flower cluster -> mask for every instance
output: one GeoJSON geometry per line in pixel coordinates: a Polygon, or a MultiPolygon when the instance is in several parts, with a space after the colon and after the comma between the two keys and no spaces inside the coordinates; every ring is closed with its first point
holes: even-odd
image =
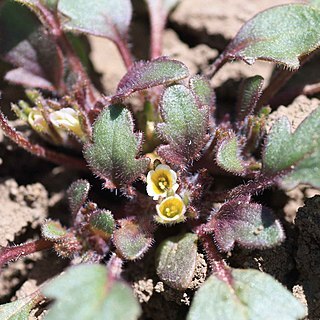
{"type": "Polygon", "coordinates": [[[149,171],[147,178],[147,192],[149,196],[153,197],[154,200],[159,201],[156,207],[157,213],[156,220],[160,223],[176,223],[184,221],[185,217],[186,207],[183,201],[179,195],[175,194],[179,186],[177,182],[177,176],[176,172],[171,169],[168,165],[159,164],[154,170],[149,171]]]}

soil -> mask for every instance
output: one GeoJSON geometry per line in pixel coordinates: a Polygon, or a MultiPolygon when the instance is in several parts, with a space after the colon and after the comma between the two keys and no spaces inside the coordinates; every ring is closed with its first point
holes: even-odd
{"type": "MultiPolygon", "coordinates": [[[[231,266],[239,268],[255,268],[269,273],[291,290],[298,299],[308,307],[308,320],[320,320],[320,217],[320,192],[307,186],[301,186],[289,191],[269,190],[260,196],[267,203],[282,221],[286,234],[286,240],[278,247],[266,251],[244,250],[237,247],[227,258],[231,266]]],[[[65,192],[68,185],[83,175],[77,171],[55,166],[32,156],[17,148],[7,139],[3,137],[0,130],[0,246],[16,244],[38,238],[40,223],[48,218],[59,218],[63,224],[68,224],[69,218],[65,192]]],[[[194,0],[182,0],[170,18],[164,36],[164,54],[184,62],[193,74],[205,71],[239,29],[243,23],[260,11],[277,4],[300,1],[266,0],[255,1],[229,0],[198,0],[196,5],[194,0]]],[[[202,255],[198,256],[197,273],[189,289],[185,292],[174,291],[161,282],[154,271],[154,251],[150,250],[146,256],[134,264],[128,262],[128,271],[123,276],[132,282],[135,293],[142,305],[144,312],[142,319],[184,319],[194,291],[205,279],[207,272],[207,266],[202,255]]],[[[32,293],[45,281],[60,273],[69,262],[58,257],[52,252],[45,252],[32,255],[12,263],[1,271],[0,278],[0,302],[5,303],[32,293]]],[[[272,64],[261,61],[249,66],[241,62],[233,62],[224,66],[212,81],[212,86],[216,88],[218,104],[222,106],[234,104],[240,82],[246,77],[258,74],[264,76],[266,85],[274,69],[272,64]]],[[[109,41],[99,38],[90,37],[92,51],[91,56],[98,72],[103,74],[102,81],[106,95],[114,92],[118,82],[125,72],[125,68],[115,46],[109,41]]],[[[301,95],[291,103],[280,107],[270,115],[269,129],[276,118],[284,115],[288,117],[294,130],[305,117],[319,105],[319,100],[301,95]]],[[[145,29],[148,23],[142,10],[141,16],[135,16],[134,29],[138,37],[132,34],[133,50],[142,56],[149,43],[139,34],[145,34],[145,29]]],[[[5,100],[12,99],[12,87],[3,84],[2,92],[5,100]]]]}

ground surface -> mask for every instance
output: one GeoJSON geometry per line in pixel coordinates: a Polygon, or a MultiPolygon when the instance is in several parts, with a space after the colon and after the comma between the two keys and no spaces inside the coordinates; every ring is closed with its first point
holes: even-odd
{"type": "MultiPolygon", "coordinates": [[[[287,236],[286,241],[280,246],[271,250],[259,251],[234,250],[230,256],[231,266],[256,268],[269,273],[289,288],[309,309],[309,320],[320,320],[320,228],[320,197],[314,197],[319,191],[302,186],[289,192],[277,191],[270,191],[264,194],[265,199],[283,222],[287,236]]],[[[0,245],[19,243],[39,237],[39,223],[49,217],[54,218],[59,217],[64,223],[68,223],[68,209],[66,205],[65,191],[68,185],[79,177],[81,173],[52,165],[31,156],[12,145],[0,132],[0,245]]],[[[164,53],[186,63],[192,73],[203,72],[236,33],[244,22],[260,11],[273,5],[298,1],[264,0],[198,0],[182,0],[180,5],[171,16],[164,37],[164,53]]],[[[125,276],[134,282],[134,289],[144,309],[144,319],[183,319],[193,290],[180,294],[164,286],[152,270],[153,258],[152,251],[139,262],[137,268],[129,265],[129,272],[125,276]]],[[[61,271],[68,261],[57,258],[52,252],[33,255],[12,264],[0,274],[0,302],[4,303],[32,292],[43,282],[61,271]]],[[[225,66],[212,81],[212,85],[217,89],[218,103],[228,105],[234,103],[237,93],[237,87],[243,78],[260,73],[268,82],[273,70],[273,65],[260,62],[251,67],[241,62],[235,62],[225,66]]],[[[112,93],[125,70],[113,44],[103,39],[91,38],[92,58],[98,71],[103,73],[102,80],[106,93],[112,93]]],[[[279,108],[271,117],[271,121],[282,115],[287,115],[295,128],[318,104],[320,100],[299,96],[295,101],[279,108]]],[[[140,34],[139,41],[135,41],[135,33],[131,34],[135,50],[141,57],[148,44],[141,35],[145,33],[146,23],[137,19],[134,24],[136,33],[140,34]]],[[[203,281],[206,273],[206,266],[203,257],[199,256],[198,273],[195,286],[203,281]]],[[[4,94],[11,98],[12,90],[4,87],[4,94]]]]}

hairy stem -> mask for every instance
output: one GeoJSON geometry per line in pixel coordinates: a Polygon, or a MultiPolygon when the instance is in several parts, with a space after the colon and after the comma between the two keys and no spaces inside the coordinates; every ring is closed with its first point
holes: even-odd
{"type": "Polygon", "coordinates": [[[200,231],[201,232],[198,232],[200,240],[202,244],[203,248],[206,253],[207,258],[211,269],[214,274],[221,280],[227,283],[231,286],[232,286],[233,280],[232,275],[230,269],[225,262],[218,251],[217,247],[214,245],[213,240],[211,236],[200,231]]]}
{"type": "Polygon", "coordinates": [[[4,134],[18,145],[27,151],[37,156],[59,165],[63,165],[72,167],[76,169],[87,170],[87,166],[84,160],[56,152],[48,149],[38,144],[32,144],[29,140],[19,133],[10,125],[2,112],[0,112],[0,128],[3,130],[4,134]]]}
{"type": "Polygon", "coordinates": [[[10,247],[4,247],[0,249],[0,268],[1,268],[6,264],[11,261],[17,260],[19,258],[36,252],[52,248],[53,246],[53,242],[44,239],[40,239],[35,241],[26,243],[21,245],[10,247]]]}

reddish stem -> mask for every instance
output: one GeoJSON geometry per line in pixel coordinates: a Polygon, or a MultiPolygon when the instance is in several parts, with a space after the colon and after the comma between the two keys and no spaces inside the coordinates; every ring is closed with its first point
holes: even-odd
{"type": "Polygon", "coordinates": [[[198,230],[198,234],[204,250],[206,253],[207,258],[209,261],[210,267],[213,273],[221,280],[227,283],[231,286],[232,286],[233,282],[233,280],[230,268],[228,267],[226,263],[223,259],[218,251],[217,247],[214,245],[213,240],[211,236],[202,232],[198,230]]]}
{"type": "Polygon", "coordinates": [[[44,239],[40,239],[35,241],[26,243],[21,245],[10,247],[5,247],[1,248],[0,253],[0,268],[1,268],[7,263],[11,261],[16,260],[21,257],[40,251],[52,248],[53,244],[53,242],[44,239]]]}
{"type": "MultiPolygon", "coordinates": [[[[150,23],[151,27],[150,40],[150,58],[153,59],[158,58],[162,53],[163,38],[163,34],[166,22],[167,16],[166,14],[162,12],[164,10],[161,8],[155,8],[157,9],[152,8],[152,5],[149,5],[150,23]]],[[[157,3],[161,6],[163,4],[160,2],[157,3]]]]}
{"type": "Polygon", "coordinates": [[[2,112],[0,112],[0,127],[3,131],[6,136],[7,136],[18,145],[27,151],[37,156],[45,159],[59,165],[69,166],[78,169],[83,170],[87,170],[87,166],[84,160],[79,159],[74,157],[59,153],[48,149],[38,144],[33,144],[26,138],[15,130],[8,122],[2,112]]]}
{"type": "Polygon", "coordinates": [[[133,59],[127,43],[122,39],[119,36],[119,38],[115,43],[117,47],[125,65],[127,69],[129,69],[133,63],[133,59]]]}

